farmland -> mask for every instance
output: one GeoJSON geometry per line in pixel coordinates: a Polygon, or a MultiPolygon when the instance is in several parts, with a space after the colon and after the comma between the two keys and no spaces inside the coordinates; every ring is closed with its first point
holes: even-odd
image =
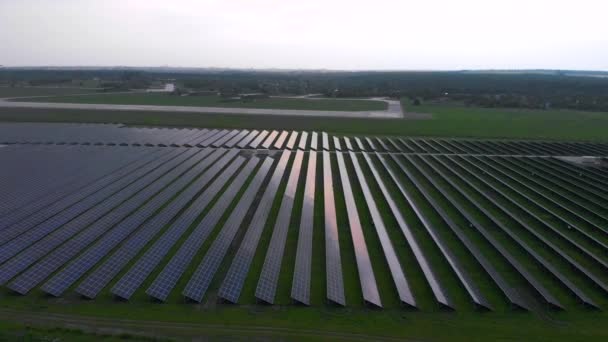
{"type": "Polygon", "coordinates": [[[308,339],[371,339],[388,338],[486,340],[490,339],[559,340],[604,340],[607,307],[608,173],[604,165],[567,162],[561,157],[608,156],[608,144],[595,142],[456,139],[326,133],[320,130],[142,128],[111,124],[2,123],[0,129],[0,158],[8,168],[3,177],[3,201],[0,210],[0,268],[2,317],[25,315],[31,322],[44,326],[46,313],[56,315],[57,320],[83,326],[122,326],[127,331],[153,329],[158,335],[217,336],[254,335],[274,338],[297,337],[308,339]],[[47,165],[45,170],[29,167],[28,159],[47,165]],[[252,331],[251,318],[260,328],[252,331]],[[171,322],[170,327],[151,322],[171,322]],[[137,317],[128,324],[122,319],[137,317]]]}

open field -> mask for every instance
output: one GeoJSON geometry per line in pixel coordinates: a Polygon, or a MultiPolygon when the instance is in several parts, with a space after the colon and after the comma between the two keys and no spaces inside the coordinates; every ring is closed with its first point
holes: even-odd
{"type": "Polygon", "coordinates": [[[87,94],[96,92],[99,89],[91,88],[53,87],[14,87],[0,86],[0,98],[24,97],[37,96],[61,96],[77,94],[87,94]]]}
{"type": "Polygon", "coordinates": [[[432,114],[432,118],[423,120],[407,119],[383,119],[347,118],[326,117],[313,120],[309,117],[235,114],[230,115],[190,113],[117,111],[19,108],[0,108],[0,121],[79,122],[97,123],[118,122],[135,125],[148,125],[192,127],[317,130],[346,134],[366,134],[477,138],[499,138],[522,139],[608,141],[608,137],[605,133],[608,128],[608,113],[553,110],[549,111],[472,108],[457,106],[429,105],[410,107],[404,102],[404,108],[409,111],[432,114]]]}
{"type": "Polygon", "coordinates": [[[143,93],[136,92],[124,94],[106,94],[75,96],[64,96],[37,98],[24,98],[16,101],[35,102],[68,103],[91,104],[142,105],[208,107],[279,109],[338,111],[381,111],[387,109],[387,104],[381,101],[363,100],[321,100],[317,99],[313,100],[290,98],[273,98],[242,101],[222,99],[218,96],[177,96],[169,94],[143,93]]]}
{"type": "Polygon", "coordinates": [[[88,125],[2,124],[0,131],[10,145],[0,149],[0,161],[6,166],[1,181],[0,232],[0,319],[26,322],[43,330],[50,326],[76,327],[90,333],[152,333],[158,336],[291,339],[306,340],[454,340],[599,341],[607,339],[608,269],[608,170],[605,166],[568,163],[554,156],[608,155],[608,144],[592,143],[446,139],[413,139],[409,137],[344,136],[308,131],[261,131],[135,128],[116,125],[88,125]],[[47,166],[43,169],[32,167],[31,161],[47,166]]]}

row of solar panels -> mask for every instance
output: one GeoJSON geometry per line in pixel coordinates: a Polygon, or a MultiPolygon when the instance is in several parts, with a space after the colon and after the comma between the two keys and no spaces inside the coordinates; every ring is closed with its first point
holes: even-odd
{"type": "Polygon", "coordinates": [[[489,140],[433,139],[432,138],[418,139],[399,137],[343,137],[323,132],[260,130],[149,128],[125,127],[113,125],[42,124],[38,123],[24,124],[6,123],[0,125],[0,143],[9,144],[21,143],[36,144],[68,144],[158,146],[191,147],[218,147],[252,149],[276,149],[330,151],[358,151],[439,154],[513,155],[595,156],[608,156],[608,144],[594,143],[568,142],[503,141],[489,140]]]}
{"type": "Polygon", "coordinates": [[[313,234],[324,234],[326,295],[329,301],[346,306],[343,265],[355,262],[364,302],[382,307],[382,297],[369,251],[370,233],[376,236],[401,303],[414,307],[418,306],[411,282],[418,271],[404,268],[399,249],[410,249],[436,302],[443,307],[455,308],[447,283],[451,281],[438,275],[436,255],[441,257],[471,301],[480,308],[493,309],[478,284],[487,277],[512,305],[528,310],[531,304],[503,274],[506,264],[544,301],[556,309],[565,307],[555,294],[553,282],[587,306],[599,307],[593,295],[607,293],[608,205],[608,171],[598,167],[579,167],[553,158],[385,155],[376,153],[283,151],[270,155],[246,155],[238,149],[136,148],[115,149],[101,146],[24,146],[0,153],[0,158],[7,167],[0,180],[3,206],[0,215],[0,283],[23,295],[36,288],[58,297],[71,290],[93,299],[105,288],[119,298],[130,299],[139,288],[157,300],[166,301],[176,291],[195,302],[202,302],[216,279],[218,283],[217,297],[237,304],[263,234],[268,234],[269,240],[260,274],[253,275],[257,282],[255,297],[270,304],[275,301],[290,230],[298,235],[291,296],[295,301],[310,304],[311,278],[323,276],[312,267],[313,234]],[[340,244],[348,240],[353,246],[355,260],[346,260],[340,244]],[[52,165],[44,173],[34,168],[32,156],[52,165]],[[488,247],[501,256],[500,265],[486,256],[488,247]],[[323,211],[324,224],[315,226],[314,210],[323,211]],[[299,188],[303,191],[300,211],[294,209],[299,188]],[[345,213],[337,212],[337,200],[344,198],[345,213]],[[316,191],[323,192],[323,207],[318,207],[316,191]],[[361,210],[368,212],[372,225],[364,223],[361,210]],[[274,203],[280,204],[275,218],[270,217],[274,203]],[[402,203],[411,209],[415,217],[408,217],[402,203]],[[482,269],[486,277],[474,274],[476,268],[482,269]],[[226,262],[231,266],[224,272],[219,266],[226,262]],[[184,286],[179,284],[193,270],[184,286]]]}

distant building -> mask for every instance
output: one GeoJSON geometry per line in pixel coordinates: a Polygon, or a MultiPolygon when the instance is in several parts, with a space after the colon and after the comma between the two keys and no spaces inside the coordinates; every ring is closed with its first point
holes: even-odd
{"type": "Polygon", "coordinates": [[[148,92],[157,92],[170,93],[174,92],[176,88],[174,83],[167,83],[161,88],[152,88],[145,90],[148,92]]]}

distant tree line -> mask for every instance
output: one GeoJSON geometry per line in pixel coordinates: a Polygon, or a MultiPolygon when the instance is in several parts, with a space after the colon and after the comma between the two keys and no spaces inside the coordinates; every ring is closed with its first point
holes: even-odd
{"type": "Polygon", "coordinates": [[[593,77],[571,76],[558,72],[548,73],[498,73],[446,72],[324,72],[302,71],[258,71],[201,69],[195,72],[188,72],[153,68],[132,70],[113,69],[89,70],[34,70],[0,69],[0,84],[12,84],[49,85],[96,78],[101,80],[101,85],[109,90],[123,90],[149,87],[153,82],[168,81],[176,83],[180,87],[197,91],[210,90],[224,94],[261,93],[276,95],[322,94],[329,97],[362,97],[385,96],[395,98],[409,98],[412,102],[421,103],[439,100],[458,101],[471,106],[495,107],[531,108],[538,109],[559,108],[602,111],[608,111],[608,77],[593,77]]]}

